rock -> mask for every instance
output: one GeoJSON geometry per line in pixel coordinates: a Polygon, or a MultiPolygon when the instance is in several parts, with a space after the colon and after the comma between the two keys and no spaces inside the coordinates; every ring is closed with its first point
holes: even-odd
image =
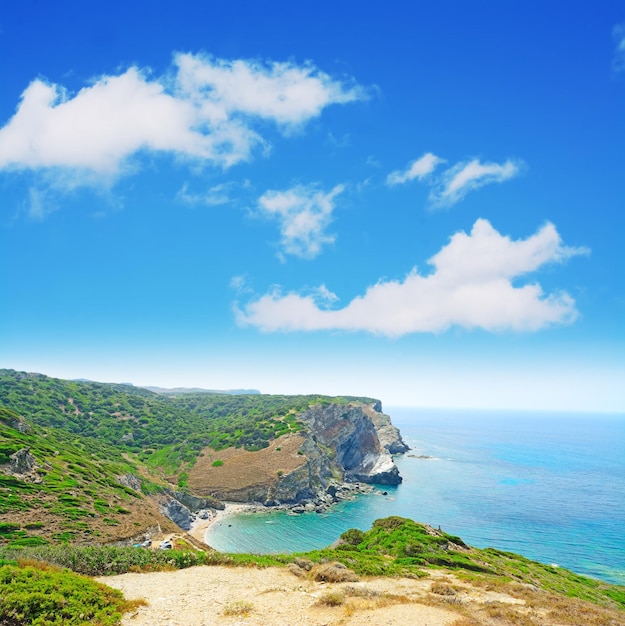
{"type": "Polygon", "coordinates": [[[116,478],[119,484],[130,488],[140,493],[142,484],[141,480],[137,476],[130,474],[123,475],[118,475],[116,478]]]}
{"type": "Polygon", "coordinates": [[[36,460],[30,452],[30,448],[27,447],[19,450],[11,455],[10,456],[9,471],[14,474],[19,475],[26,475],[35,472],[38,468],[36,460]]]}
{"type": "Polygon", "coordinates": [[[390,417],[382,412],[381,404],[379,402],[372,404],[367,412],[373,421],[381,445],[391,454],[401,454],[407,452],[410,448],[402,439],[399,429],[392,424],[390,417]]]}
{"type": "Polygon", "coordinates": [[[288,571],[290,572],[299,578],[302,578],[306,577],[307,573],[305,570],[299,567],[294,563],[289,563],[287,567],[288,571]]]}
{"type": "Polygon", "coordinates": [[[159,502],[161,514],[184,530],[188,530],[191,528],[192,518],[191,511],[183,504],[171,496],[164,495],[159,502]]]}
{"type": "Polygon", "coordinates": [[[310,571],[311,570],[313,566],[313,562],[311,560],[304,558],[296,557],[294,560],[294,564],[300,568],[306,571],[310,571]]]}
{"type": "Polygon", "coordinates": [[[177,500],[192,511],[199,511],[203,509],[210,509],[225,510],[225,504],[216,498],[208,497],[198,497],[187,493],[166,489],[165,492],[169,495],[177,500]]]}
{"type": "Polygon", "coordinates": [[[359,403],[346,404],[314,405],[297,416],[307,425],[309,434],[306,442],[302,448],[308,459],[310,473],[318,479],[320,486],[327,489],[338,470],[345,480],[382,484],[398,484],[402,480],[389,452],[381,445],[374,421],[374,415],[390,431],[395,428],[390,424],[390,418],[374,410],[375,405],[370,406],[359,403]]]}
{"type": "MultiPolygon", "coordinates": [[[[357,402],[339,404],[325,401],[314,405],[297,414],[297,418],[305,426],[298,434],[304,441],[298,444],[297,455],[303,462],[291,471],[277,471],[274,478],[209,490],[216,497],[235,502],[258,503],[265,506],[311,505],[304,509],[292,508],[293,513],[318,510],[324,511],[334,503],[351,497],[361,488],[354,484],[346,487],[345,482],[393,485],[401,483],[401,478],[390,452],[379,440],[377,422],[382,432],[387,433],[385,440],[389,449],[400,450],[404,445],[398,431],[390,422],[390,418],[381,413],[381,406],[379,402],[368,404],[357,402]]],[[[214,507],[190,502],[176,492],[168,493],[192,510],[214,507]]]]}

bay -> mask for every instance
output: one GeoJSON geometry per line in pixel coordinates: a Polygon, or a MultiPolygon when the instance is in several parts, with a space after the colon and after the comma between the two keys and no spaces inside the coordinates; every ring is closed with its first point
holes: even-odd
{"type": "Polygon", "coordinates": [[[409,517],[462,537],[466,542],[479,547],[492,546],[618,584],[625,584],[625,415],[439,410],[392,408],[386,410],[412,450],[395,458],[404,482],[397,487],[380,487],[376,492],[333,507],[328,513],[293,516],[282,512],[241,515],[213,524],[207,534],[206,541],[220,551],[266,553],[302,551],[328,546],[350,527],[367,530],[375,519],[392,515],[409,517]]]}

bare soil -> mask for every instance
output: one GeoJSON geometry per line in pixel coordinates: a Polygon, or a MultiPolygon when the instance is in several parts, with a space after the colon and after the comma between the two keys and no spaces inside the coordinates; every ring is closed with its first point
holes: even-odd
{"type": "Polygon", "coordinates": [[[228,448],[219,452],[207,447],[198,458],[195,464],[189,471],[188,481],[191,492],[197,495],[212,495],[227,491],[233,491],[255,486],[274,484],[279,479],[278,470],[286,474],[306,463],[306,457],[297,453],[304,441],[302,436],[293,434],[281,437],[277,440],[272,441],[268,447],[254,452],[247,451],[241,448],[228,448]],[[221,461],[224,465],[216,466],[212,465],[217,461],[221,461]]]}
{"type": "Polygon", "coordinates": [[[392,626],[452,626],[460,615],[452,610],[426,605],[431,580],[371,579],[357,583],[322,583],[296,577],[285,568],[231,568],[219,566],[208,567],[204,566],[177,571],[141,574],[128,574],[98,579],[106,584],[121,590],[128,599],[145,599],[148,604],[125,616],[122,624],[128,626],[149,626],[156,625],[179,626],[196,626],[244,624],[248,626],[322,626],[338,625],[353,626],[366,624],[392,626]],[[344,602],[337,606],[326,606],[326,598],[344,597],[344,602]],[[345,588],[360,588],[361,597],[350,597],[345,588]]]}

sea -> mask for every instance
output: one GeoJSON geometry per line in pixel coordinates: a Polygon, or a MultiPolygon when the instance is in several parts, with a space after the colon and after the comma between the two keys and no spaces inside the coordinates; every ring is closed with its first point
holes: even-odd
{"type": "Polygon", "coordinates": [[[392,408],[385,409],[412,450],[395,458],[404,482],[396,487],[380,486],[372,493],[338,504],[325,514],[308,513],[295,516],[282,512],[243,514],[219,520],[208,529],[206,543],[223,552],[279,553],[310,550],[328,546],[349,528],[369,529],[375,519],[395,515],[408,517],[461,537],[465,542],[478,547],[491,547],[514,552],[538,561],[567,568],[581,574],[625,586],[625,415],[392,408]]]}

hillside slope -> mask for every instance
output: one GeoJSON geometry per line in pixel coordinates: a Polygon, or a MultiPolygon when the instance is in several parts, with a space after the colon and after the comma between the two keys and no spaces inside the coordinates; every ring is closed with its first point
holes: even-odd
{"type": "Polygon", "coordinates": [[[339,498],[342,481],[395,484],[401,480],[388,449],[405,445],[376,400],[365,398],[310,396],[227,395],[186,393],[179,396],[164,396],[133,386],[55,379],[39,374],[0,370],[0,406],[3,410],[0,431],[0,510],[7,525],[0,533],[0,541],[24,542],[53,541],[103,542],[140,535],[149,524],[167,525],[170,519],[186,530],[197,510],[219,506],[212,497],[270,505],[312,502],[316,506],[328,506],[339,498]],[[384,434],[381,442],[373,415],[377,416],[384,434]]]}

